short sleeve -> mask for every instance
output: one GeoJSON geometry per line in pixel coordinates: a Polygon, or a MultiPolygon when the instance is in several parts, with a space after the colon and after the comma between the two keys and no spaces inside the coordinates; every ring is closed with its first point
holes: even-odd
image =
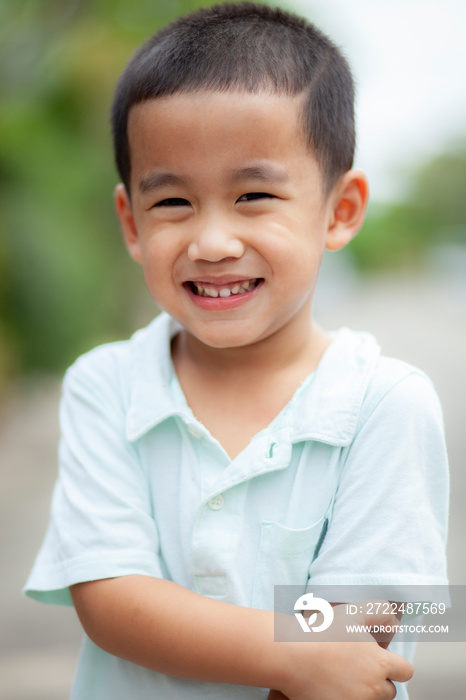
{"type": "Polygon", "coordinates": [[[59,451],[59,475],[53,494],[50,523],[42,546],[24,590],[27,595],[43,602],[72,604],[68,586],[80,582],[133,574],[163,577],[159,553],[159,540],[147,480],[138,458],[137,445],[125,440],[125,411],[117,364],[110,352],[100,349],[79,360],[65,375],[60,412],[61,439],[59,451]]]}
{"type": "Polygon", "coordinates": [[[449,477],[441,408],[436,394],[429,379],[421,373],[412,372],[370,405],[362,419],[360,427],[351,445],[343,450],[343,464],[328,530],[319,554],[310,567],[310,584],[382,585],[448,585],[445,553],[448,517],[449,477]]]}

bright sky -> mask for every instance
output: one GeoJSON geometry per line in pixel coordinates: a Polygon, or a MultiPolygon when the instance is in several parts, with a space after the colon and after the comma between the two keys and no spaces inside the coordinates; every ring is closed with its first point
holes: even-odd
{"type": "Polygon", "coordinates": [[[292,0],[296,11],[312,20],[341,47],[351,64],[358,87],[357,111],[358,147],[356,166],[364,169],[370,178],[372,199],[385,200],[403,193],[404,188],[409,185],[411,169],[415,162],[422,161],[439,152],[453,140],[466,134],[466,1],[460,0],[292,0]]]}

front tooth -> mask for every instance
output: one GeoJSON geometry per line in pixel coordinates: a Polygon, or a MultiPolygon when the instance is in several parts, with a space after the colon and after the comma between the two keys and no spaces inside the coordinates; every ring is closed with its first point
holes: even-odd
{"type": "Polygon", "coordinates": [[[240,289],[240,285],[236,285],[232,288],[231,292],[234,294],[236,294],[238,293],[240,289]]]}
{"type": "Polygon", "coordinates": [[[223,298],[229,297],[231,292],[230,291],[228,288],[224,288],[226,289],[221,289],[219,293],[220,297],[224,297],[223,298]]]}
{"type": "Polygon", "coordinates": [[[219,294],[217,290],[213,289],[206,288],[205,291],[205,292],[208,296],[216,298],[219,294]]]}

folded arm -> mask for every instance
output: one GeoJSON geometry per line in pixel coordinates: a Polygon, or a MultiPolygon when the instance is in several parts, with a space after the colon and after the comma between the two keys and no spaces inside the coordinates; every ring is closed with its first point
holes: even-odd
{"type": "Polygon", "coordinates": [[[143,576],[129,576],[77,584],[70,589],[76,609],[85,630],[92,641],[109,653],[158,672],[196,680],[262,687],[275,688],[292,700],[373,700],[391,700],[394,696],[394,687],[390,680],[407,681],[412,675],[412,666],[401,657],[379,647],[376,642],[303,644],[299,642],[274,643],[274,613],[236,606],[207,598],[169,581],[143,576]]]}

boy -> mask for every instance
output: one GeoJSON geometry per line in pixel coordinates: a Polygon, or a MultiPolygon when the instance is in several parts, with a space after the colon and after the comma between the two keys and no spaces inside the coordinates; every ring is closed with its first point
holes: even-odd
{"type": "Polygon", "coordinates": [[[273,593],[275,584],[381,584],[445,584],[447,474],[440,410],[429,380],[413,367],[382,357],[372,336],[344,329],[331,336],[312,321],[311,304],[323,251],[342,249],[361,228],[368,196],[366,176],[352,168],[354,137],[352,79],[345,60],[329,40],[307,23],[279,10],[244,3],[201,10],[164,28],[135,54],[118,83],[112,114],[116,159],[123,183],[115,189],[116,208],[129,254],[141,264],[149,292],[164,313],[129,341],[100,347],[80,359],[66,375],[61,412],[60,472],[48,534],[26,588],[30,596],[49,602],[74,603],[86,634],[72,698],[266,698],[269,687],[293,700],[361,700],[394,698],[396,681],[408,681],[413,671],[408,661],[372,642],[359,643],[278,644],[273,641],[273,593]]]}

